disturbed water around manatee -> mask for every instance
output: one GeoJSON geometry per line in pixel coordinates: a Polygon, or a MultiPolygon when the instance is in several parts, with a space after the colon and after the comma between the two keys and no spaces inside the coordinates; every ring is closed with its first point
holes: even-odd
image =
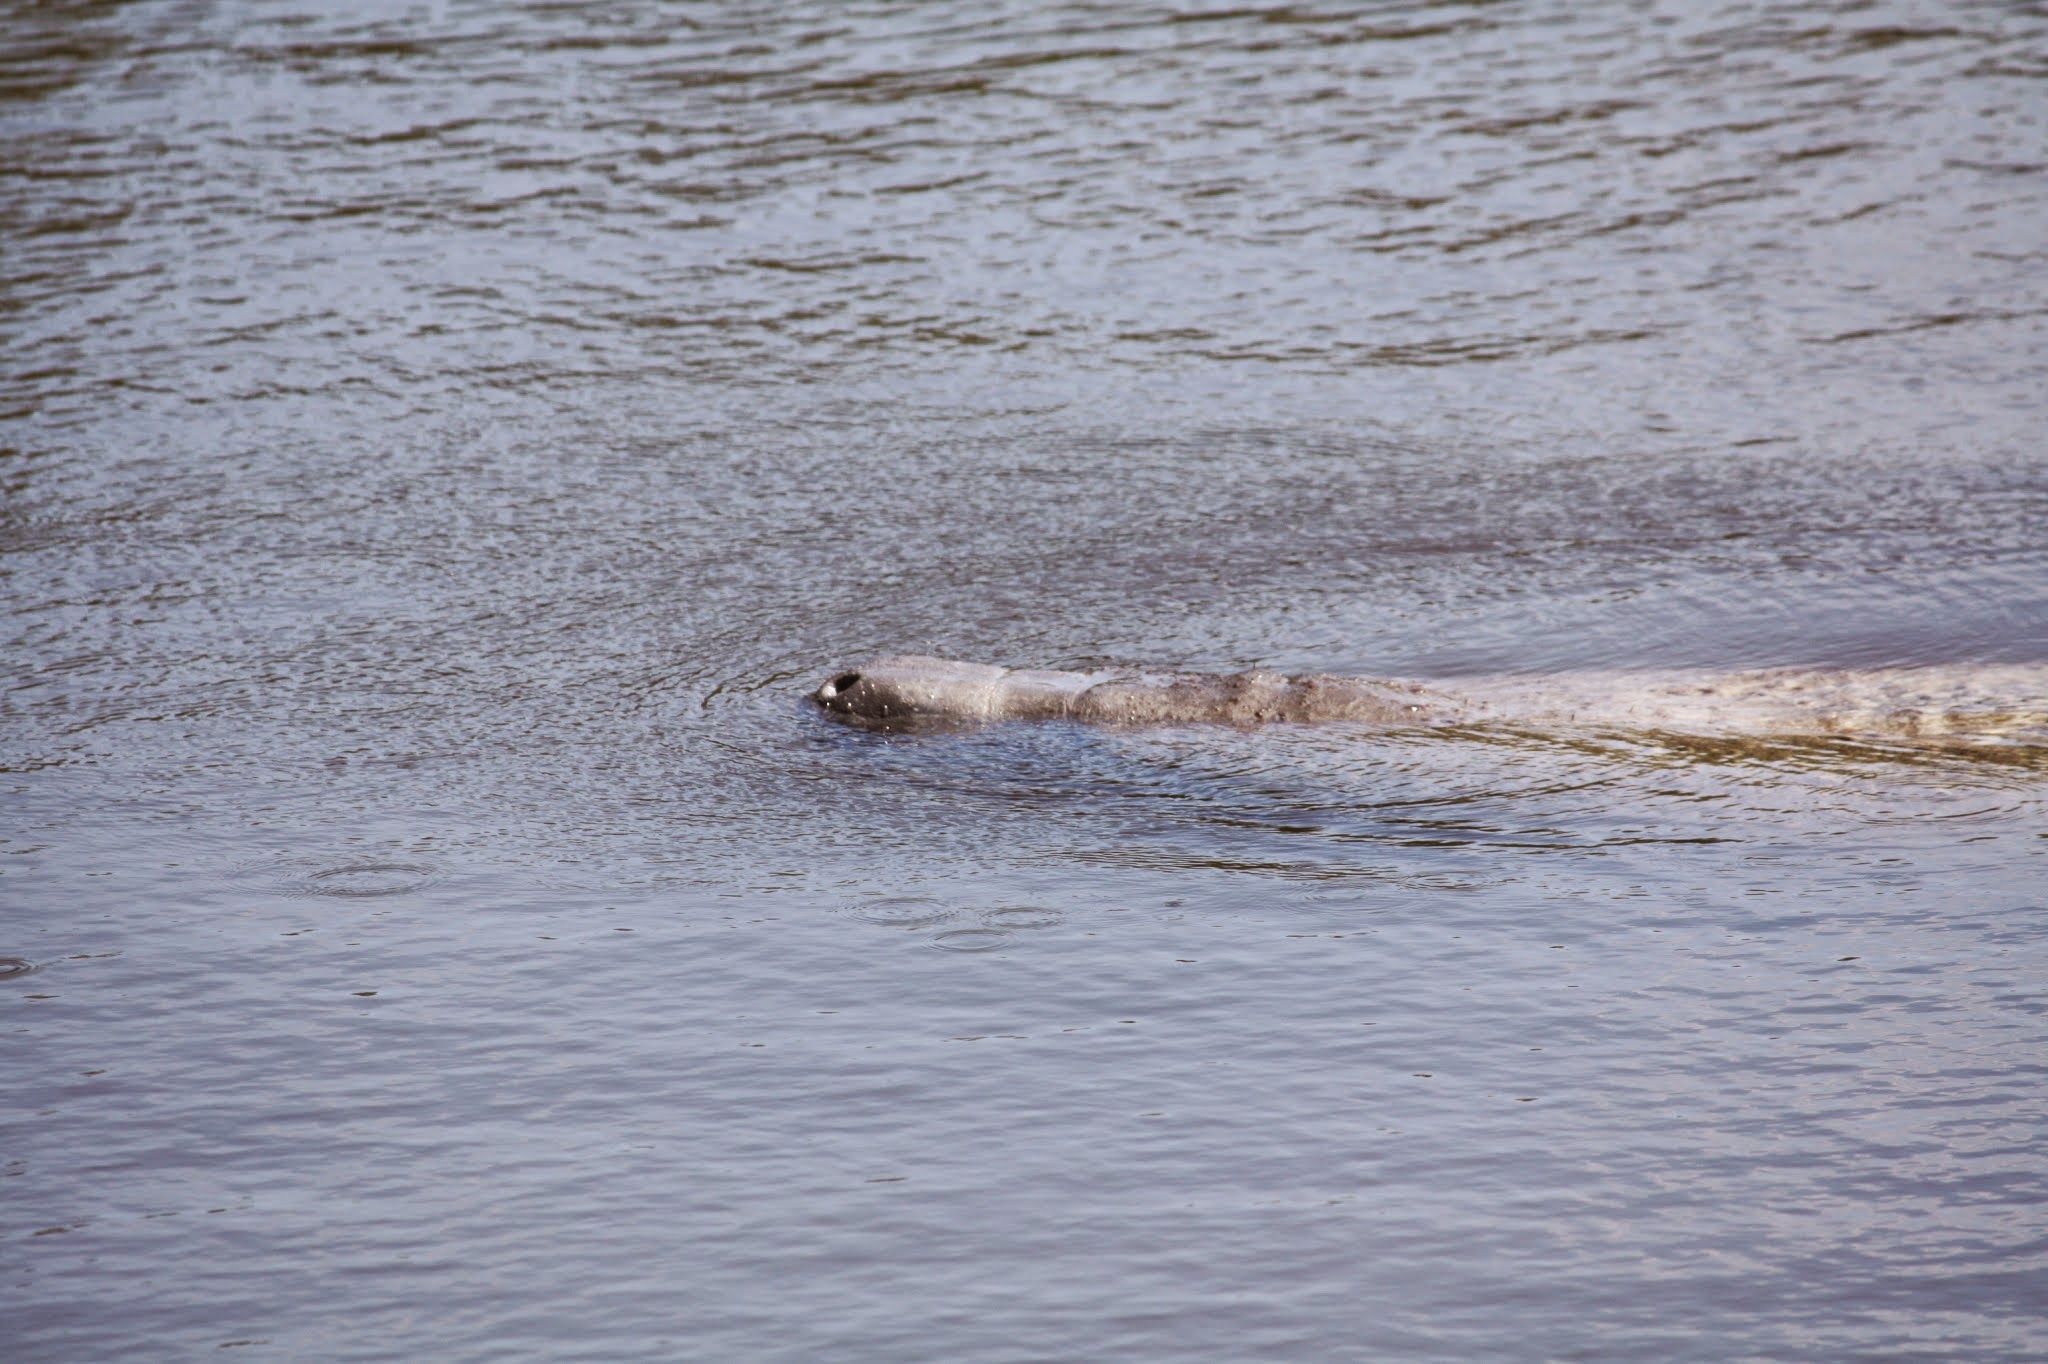
{"type": "Polygon", "coordinates": [[[9,1358],[477,1359],[2015,1358],[2047,1352],[2048,749],[1534,724],[1444,729],[1019,726],[891,735],[834,725],[801,699],[834,669],[886,652],[1071,669],[1281,670],[1460,681],[1756,669],[1941,670],[1949,701],[1996,710],[2000,680],[2048,666],[2048,14],[2037,4],[774,5],[294,4],[0,5],[0,534],[7,615],[0,836],[0,1290],[9,1358]]]}

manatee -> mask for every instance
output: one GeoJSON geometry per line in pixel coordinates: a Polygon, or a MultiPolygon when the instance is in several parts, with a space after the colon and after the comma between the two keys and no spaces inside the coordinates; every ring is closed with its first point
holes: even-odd
{"type": "Polygon", "coordinates": [[[1859,737],[1916,744],[2048,746],[2048,664],[1920,667],[1862,670],[1785,668],[1716,674],[1695,672],[1587,673],[1460,679],[1455,693],[1414,681],[1253,670],[1227,674],[1156,672],[1137,669],[1074,671],[1011,668],[908,654],[878,658],[834,674],[809,695],[832,717],[864,727],[894,730],[966,726],[1018,720],[1068,720],[1124,726],[1349,723],[1387,730],[1475,726],[1600,728],[1740,737],[1859,737]]]}
{"type": "Polygon", "coordinates": [[[1006,668],[923,656],[879,658],[833,676],[812,692],[812,699],[834,716],[858,723],[902,728],[922,723],[981,723],[1021,719],[1065,719],[1123,725],[1312,723],[1347,720],[1384,727],[1447,723],[1450,718],[1420,686],[1323,675],[1288,675],[1259,669],[1224,675],[1155,673],[1120,670],[1081,672],[1006,668]]]}

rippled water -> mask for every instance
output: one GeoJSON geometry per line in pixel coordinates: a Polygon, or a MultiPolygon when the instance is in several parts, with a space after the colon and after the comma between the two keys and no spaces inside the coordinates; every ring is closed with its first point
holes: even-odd
{"type": "Polygon", "coordinates": [[[1,845],[0,1269],[10,1358],[478,1359],[2017,1358],[2044,1353],[2048,750],[1510,723],[1426,733],[1016,726],[924,736],[845,730],[799,699],[835,667],[894,650],[1036,666],[1254,667],[1460,681],[1793,667],[1942,669],[1995,710],[2002,679],[2048,663],[2048,10],[2032,4],[779,5],[359,4],[341,17],[269,1],[0,6],[0,532],[8,605],[1,845]]]}

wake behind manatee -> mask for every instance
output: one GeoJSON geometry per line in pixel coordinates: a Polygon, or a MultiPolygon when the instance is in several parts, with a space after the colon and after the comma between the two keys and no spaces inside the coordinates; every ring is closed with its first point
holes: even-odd
{"type": "Polygon", "coordinates": [[[1717,674],[1680,670],[1485,677],[1444,684],[1471,705],[1470,722],[1519,725],[1568,725],[1733,738],[1848,738],[1943,747],[2048,748],[2048,663],[2011,665],[1957,664],[1871,669],[1778,668],[1717,674]]]}

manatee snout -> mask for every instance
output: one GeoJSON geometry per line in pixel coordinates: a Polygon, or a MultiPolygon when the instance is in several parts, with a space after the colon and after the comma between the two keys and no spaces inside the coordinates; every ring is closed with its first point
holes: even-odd
{"type": "Polygon", "coordinates": [[[827,711],[845,718],[882,720],[890,717],[891,712],[901,708],[890,704],[892,698],[876,694],[881,690],[868,681],[860,669],[851,669],[836,675],[822,683],[810,696],[813,701],[827,711]]]}
{"type": "Polygon", "coordinates": [[[987,666],[914,656],[880,658],[833,675],[811,693],[811,700],[832,715],[858,724],[885,727],[986,721],[997,716],[999,687],[1005,670],[987,666]]]}
{"type": "Polygon", "coordinates": [[[846,709],[849,703],[845,694],[850,692],[863,680],[860,671],[848,671],[825,681],[813,694],[813,699],[821,705],[831,709],[846,709]]]}

